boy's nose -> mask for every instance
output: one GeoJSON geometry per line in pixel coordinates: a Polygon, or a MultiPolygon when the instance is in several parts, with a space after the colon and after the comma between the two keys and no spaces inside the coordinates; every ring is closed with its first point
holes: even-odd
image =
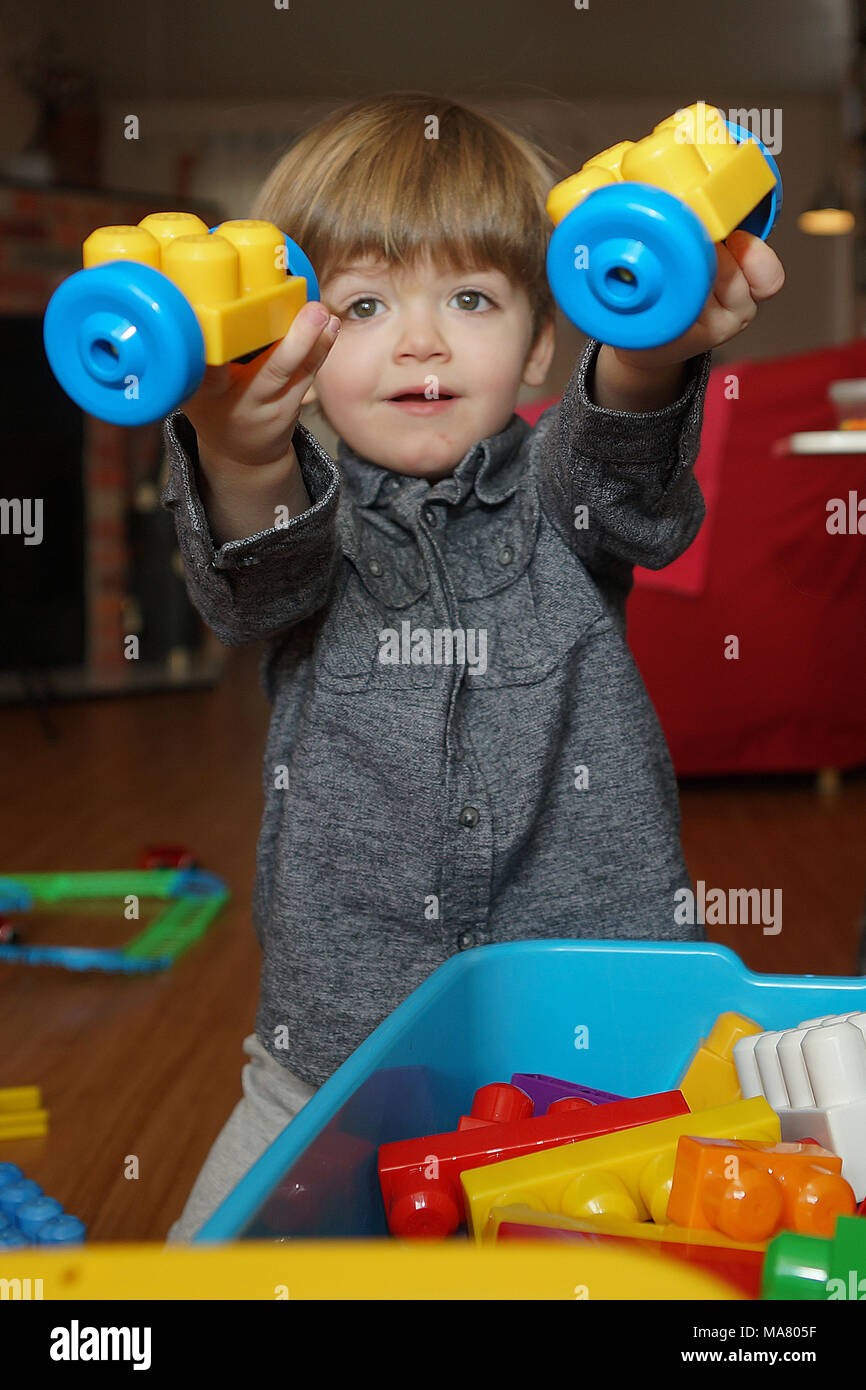
{"type": "Polygon", "coordinates": [[[397,331],[395,350],[396,354],[406,353],[416,356],[428,356],[434,353],[448,353],[449,349],[447,338],[441,326],[432,315],[415,315],[411,321],[404,322],[397,331]]]}

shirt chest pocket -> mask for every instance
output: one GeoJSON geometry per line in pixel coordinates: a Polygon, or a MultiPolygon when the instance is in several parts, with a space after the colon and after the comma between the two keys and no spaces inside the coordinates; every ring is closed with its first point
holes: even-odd
{"type": "Polygon", "coordinates": [[[532,684],[543,680],[598,623],[606,621],[602,603],[586,571],[558,538],[541,513],[536,491],[528,486],[520,489],[511,502],[492,515],[473,514],[460,541],[455,581],[462,623],[473,636],[473,646],[484,658],[467,666],[467,686],[488,688],[532,684]]]}
{"type": "Polygon", "coordinates": [[[343,554],[342,571],[335,596],[317,640],[317,676],[322,685],[347,692],[364,691],[383,684],[392,689],[430,686],[434,676],[429,664],[415,664],[402,658],[412,650],[408,637],[414,629],[429,623],[428,600],[429,583],[416,546],[379,532],[356,513],[344,519],[340,529],[343,554]]]}
{"type": "Polygon", "coordinates": [[[598,601],[583,602],[583,595],[551,582],[551,578],[535,560],[507,589],[489,598],[465,601],[461,605],[465,626],[473,632],[472,644],[483,653],[484,661],[467,668],[467,685],[480,687],[528,685],[545,679],[565,658],[572,649],[609,621],[598,601]]]}

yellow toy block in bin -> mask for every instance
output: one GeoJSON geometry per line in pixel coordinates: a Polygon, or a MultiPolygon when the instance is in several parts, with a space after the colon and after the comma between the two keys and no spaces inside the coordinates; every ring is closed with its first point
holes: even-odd
{"type": "Polygon", "coordinates": [[[516,1203],[577,1218],[603,1214],[631,1221],[652,1220],[665,1223],[679,1137],[683,1135],[780,1142],[780,1119],[762,1096],[728,1105],[608,1134],[461,1173],[468,1225],[479,1243],[492,1208],[516,1203]]]}
{"type": "Polygon", "coordinates": [[[580,1219],[535,1210],[526,1205],[515,1204],[510,1206],[497,1206],[492,1208],[482,1235],[482,1244],[496,1243],[499,1227],[504,1223],[557,1230],[565,1230],[677,1245],[698,1246],[759,1252],[766,1251],[768,1242],[750,1243],[736,1241],[717,1231],[696,1230],[667,1224],[663,1226],[650,1222],[636,1222],[608,1216],[587,1217],[580,1219]]]}
{"type": "Polygon", "coordinates": [[[741,1038],[763,1032],[761,1026],[745,1016],[732,1012],[720,1014],[706,1040],[702,1039],[678,1086],[692,1112],[728,1104],[743,1098],[733,1057],[734,1046],[741,1038]]]}

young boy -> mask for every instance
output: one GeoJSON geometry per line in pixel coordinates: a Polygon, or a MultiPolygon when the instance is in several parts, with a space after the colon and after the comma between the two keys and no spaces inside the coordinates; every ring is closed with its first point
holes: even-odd
{"type": "Polygon", "coordinates": [[[545,274],[547,192],[558,179],[535,147],[497,123],[452,103],[412,93],[356,103],[302,138],[273,171],[251,215],[274,222],[302,245],[318,271],[324,303],[305,306],[285,338],[251,362],[208,370],[200,391],[165,423],[170,473],[163,500],[173,510],[191,598],[224,643],[267,641],[261,675],[273,712],[263,763],[264,811],[258,845],[254,922],[264,959],[255,1035],[245,1040],[244,1096],[216,1142],[169,1240],[189,1239],[321,1083],[413,989],[456,952],[529,937],[696,938],[700,931],[675,924],[675,890],[690,884],[680,845],[677,788],[659,724],[625,642],[625,604],[634,564],[663,568],[694,540],[705,510],[694,475],[711,348],[738,333],[784,279],[774,252],[743,232],[719,249],[718,279],[701,318],[683,338],[655,351],[621,352],[590,340],[558,404],[531,428],[512,412],[521,383],[543,384],[554,349],[553,305],[545,274]],[[301,405],[316,398],[339,436],[338,467],[298,421],[301,405]]]}

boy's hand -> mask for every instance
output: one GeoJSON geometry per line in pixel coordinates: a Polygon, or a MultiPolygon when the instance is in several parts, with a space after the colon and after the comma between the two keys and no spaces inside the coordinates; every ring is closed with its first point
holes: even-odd
{"type": "Polygon", "coordinates": [[[297,315],[285,337],[245,364],[233,363],[207,368],[197,392],[181,406],[209,456],[222,462],[256,467],[291,457],[293,436],[304,396],[335,341],[341,322],[317,301],[310,301],[297,315]]]}
{"type": "Polygon", "coordinates": [[[782,289],[785,281],[784,268],[775,253],[762,239],[738,229],[716,247],[718,266],[715,283],[699,317],[686,333],[675,340],[658,348],[638,350],[610,349],[622,365],[651,371],[682,363],[730,340],[746,328],[756,315],[758,304],[773,297],[782,289]]]}

